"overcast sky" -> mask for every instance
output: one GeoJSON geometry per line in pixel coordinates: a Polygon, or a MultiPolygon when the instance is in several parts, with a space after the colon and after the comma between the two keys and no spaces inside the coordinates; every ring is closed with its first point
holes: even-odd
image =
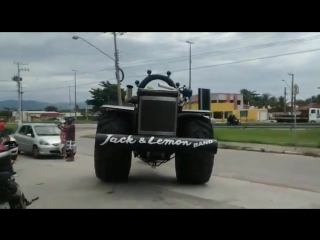
{"type": "MultiPolygon", "coordinates": [[[[123,85],[133,84],[135,80],[142,80],[147,74],[148,68],[154,73],[165,74],[168,70],[172,72],[172,79],[181,84],[188,84],[189,74],[189,46],[187,40],[194,42],[192,46],[192,89],[195,94],[198,88],[210,88],[212,92],[236,93],[243,88],[255,90],[259,93],[269,93],[276,96],[283,94],[285,83],[280,80],[285,79],[289,85],[292,78],[287,74],[292,71],[295,75],[295,82],[300,86],[300,93],[299,98],[305,98],[320,93],[317,88],[320,84],[320,51],[316,51],[257,60],[249,60],[258,58],[306,51],[316,49],[320,50],[320,33],[235,33],[231,32],[223,33],[196,32],[190,33],[138,33],[130,32],[118,37],[118,48],[120,52],[120,66],[124,71],[126,76],[123,85]]],[[[109,33],[105,34],[101,33],[0,33],[0,100],[17,99],[16,84],[11,81],[12,76],[17,73],[17,67],[14,62],[28,63],[29,72],[22,71],[24,99],[51,102],[69,102],[68,85],[74,86],[73,69],[79,70],[77,77],[77,101],[84,101],[90,97],[88,90],[97,87],[98,82],[115,78],[114,62],[82,40],[73,40],[72,36],[77,35],[88,41],[113,57],[114,53],[113,36],[109,33]]],[[[74,91],[72,87],[72,100],[74,91]]]]}

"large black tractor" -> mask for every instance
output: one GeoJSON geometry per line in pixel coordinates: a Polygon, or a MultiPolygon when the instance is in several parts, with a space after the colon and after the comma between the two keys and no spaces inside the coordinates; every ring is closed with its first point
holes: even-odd
{"type": "Polygon", "coordinates": [[[96,176],[101,180],[110,182],[123,181],[127,181],[130,171],[132,154],[152,166],[158,166],[163,163],[175,158],[175,168],[178,181],[189,184],[203,184],[209,181],[212,174],[215,154],[217,153],[217,142],[213,136],[213,127],[210,121],[206,116],[210,116],[210,111],[202,110],[187,110],[182,107],[188,102],[192,95],[192,90],[185,87],[180,87],[179,83],[174,83],[170,77],[171,73],[167,71],[167,76],[155,74],[148,70],[148,75],[141,83],[137,80],[135,83],[138,89],[137,96],[132,96],[132,92],[133,86],[127,85],[126,102],[132,104],[132,107],[122,106],[102,105],[97,127],[95,143],[94,160],[96,176]],[[154,90],[146,89],[147,84],[154,80],[161,80],[168,84],[159,84],[159,86],[165,90],[154,90]]]}

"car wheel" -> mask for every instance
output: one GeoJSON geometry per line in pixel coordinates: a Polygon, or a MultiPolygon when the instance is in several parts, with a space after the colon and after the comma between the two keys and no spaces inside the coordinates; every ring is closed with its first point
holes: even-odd
{"type": "Polygon", "coordinates": [[[37,146],[33,146],[33,156],[35,159],[39,159],[40,156],[39,152],[39,148],[37,146]]]}

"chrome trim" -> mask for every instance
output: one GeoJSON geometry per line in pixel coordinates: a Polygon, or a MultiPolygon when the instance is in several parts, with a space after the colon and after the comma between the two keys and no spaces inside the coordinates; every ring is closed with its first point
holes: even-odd
{"type": "Polygon", "coordinates": [[[111,105],[102,105],[101,108],[115,109],[124,110],[133,111],[134,109],[134,107],[121,106],[111,105]]]}
{"type": "Polygon", "coordinates": [[[0,153],[0,159],[2,157],[6,157],[10,155],[10,151],[5,151],[0,153]]]}
{"type": "Polygon", "coordinates": [[[160,101],[164,101],[177,102],[177,98],[175,97],[171,97],[155,96],[140,96],[139,99],[139,104],[141,103],[141,99],[147,100],[160,101]]]}

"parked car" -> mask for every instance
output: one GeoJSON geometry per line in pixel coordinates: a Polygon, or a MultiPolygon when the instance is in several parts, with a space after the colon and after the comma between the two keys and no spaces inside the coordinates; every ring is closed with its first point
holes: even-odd
{"type": "MultiPolygon", "coordinates": [[[[56,155],[61,155],[60,148],[59,150],[60,144],[60,131],[56,124],[50,123],[22,123],[18,128],[14,136],[14,137],[19,145],[19,151],[27,153],[32,153],[33,157],[37,159],[41,156],[56,155]]],[[[73,147],[74,149],[74,153],[76,153],[76,143],[73,147]]]]}

